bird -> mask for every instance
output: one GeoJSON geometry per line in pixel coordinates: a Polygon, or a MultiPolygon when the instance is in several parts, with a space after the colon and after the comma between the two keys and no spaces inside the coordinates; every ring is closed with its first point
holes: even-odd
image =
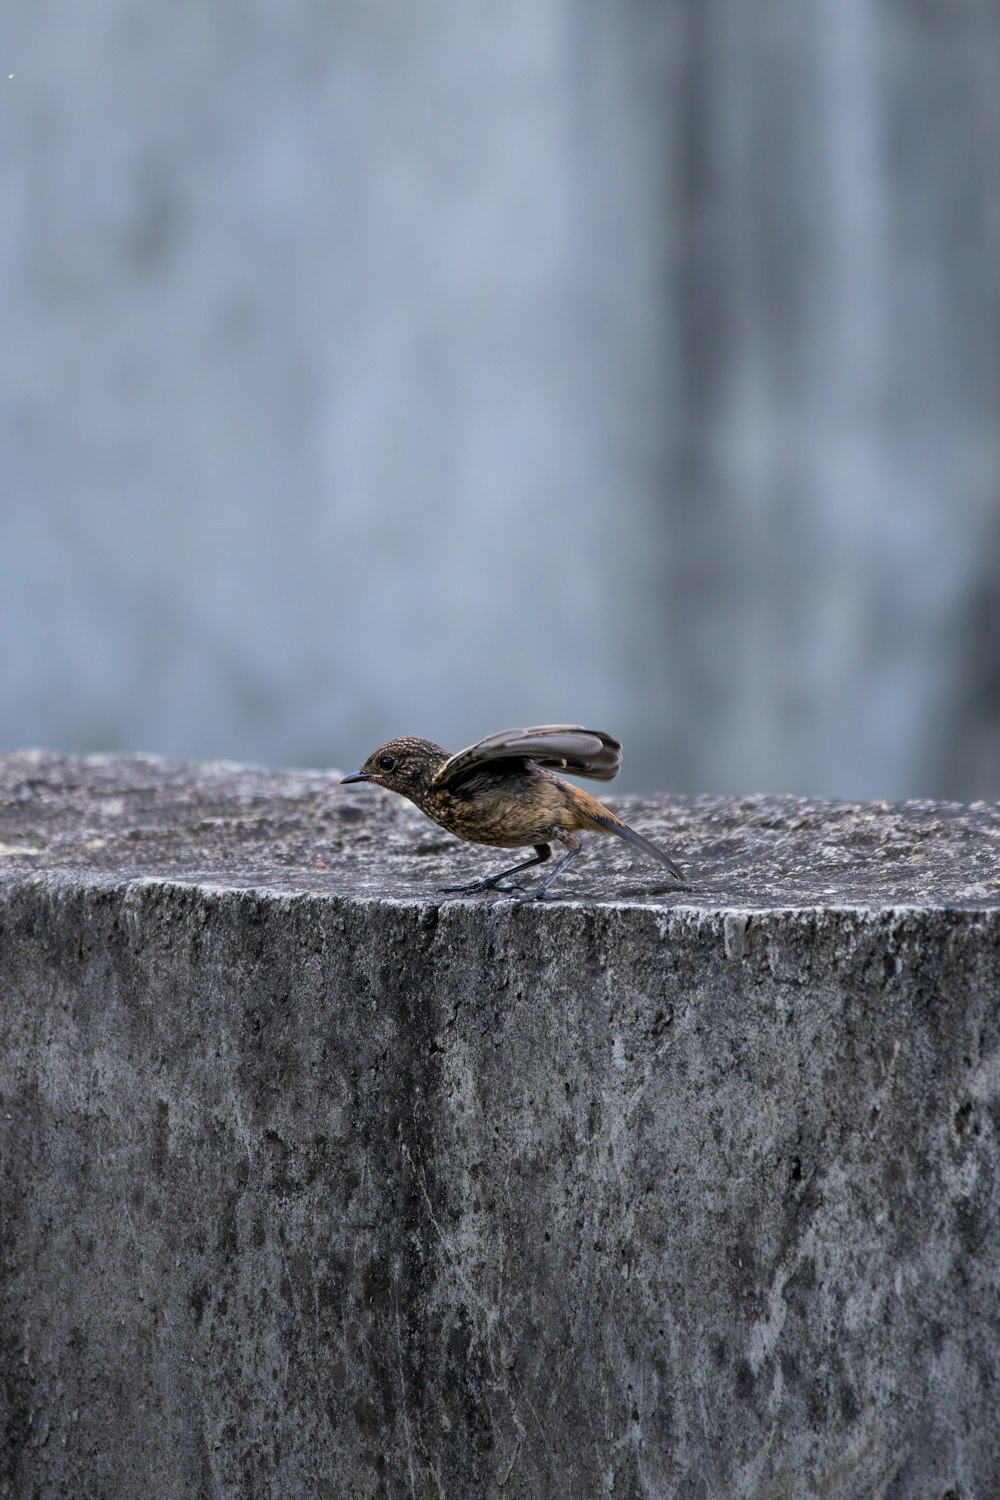
{"type": "Polygon", "coordinates": [[[497,732],[454,754],[429,740],[410,736],[394,739],[374,750],[358,771],[343,778],[341,784],[368,783],[403,795],[446,830],[466,841],[507,849],[534,846],[534,855],[493,875],[462,885],[441,886],[442,891],[472,893],[494,888],[519,891],[514,903],[545,899],[551,886],[580,853],[583,831],[617,835],[664,865],[679,884],[685,879],[679,866],[658,846],[627,825],[598,800],[554,773],[553,768],[599,780],[612,780],[621,768],[621,743],[607,733],[574,725],[545,725],[497,732]],[[567,851],[539,882],[526,891],[519,885],[503,887],[502,880],[549,860],[555,842],[567,851]]]}

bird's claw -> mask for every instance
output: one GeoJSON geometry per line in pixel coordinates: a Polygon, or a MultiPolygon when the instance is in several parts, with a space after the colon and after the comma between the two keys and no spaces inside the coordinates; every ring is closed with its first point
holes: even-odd
{"type": "Polygon", "coordinates": [[[508,885],[500,885],[494,880],[489,878],[467,884],[438,887],[439,891],[443,893],[476,893],[489,889],[503,893],[512,890],[522,891],[526,888],[515,882],[508,885]]]}
{"type": "Polygon", "coordinates": [[[545,901],[547,899],[547,893],[533,888],[525,890],[522,886],[519,894],[512,897],[509,904],[513,907],[520,906],[536,901],[545,901]]]}

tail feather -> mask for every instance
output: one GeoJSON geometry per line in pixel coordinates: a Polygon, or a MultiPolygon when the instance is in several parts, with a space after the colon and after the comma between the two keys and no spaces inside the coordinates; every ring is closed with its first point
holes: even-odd
{"type": "Polygon", "coordinates": [[[600,815],[591,814],[593,821],[605,831],[616,835],[629,842],[666,866],[675,879],[682,882],[684,878],[682,870],[661,848],[629,826],[604,810],[600,815]]]}

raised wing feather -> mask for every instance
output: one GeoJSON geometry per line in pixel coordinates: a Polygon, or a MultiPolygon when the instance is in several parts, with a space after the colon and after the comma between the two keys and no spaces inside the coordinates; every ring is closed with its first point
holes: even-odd
{"type": "Polygon", "coordinates": [[[509,729],[490,736],[450,757],[434,775],[432,786],[444,786],[469,773],[481,765],[506,759],[530,760],[541,766],[599,780],[611,780],[617,775],[621,764],[621,745],[607,733],[572,725],[546,725],[523,729],[509,729]]]}

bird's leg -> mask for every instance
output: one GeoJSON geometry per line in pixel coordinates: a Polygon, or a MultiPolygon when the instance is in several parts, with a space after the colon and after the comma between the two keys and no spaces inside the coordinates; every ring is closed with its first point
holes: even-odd
{"type": "Polygon", "coordinates": [[[442,892],[460,892],[471,893],[495,887],[504,878],[517,872],[544,862],[550,857],[551,851],[549,845],[537,845],[533,856],[511,867],[506,868],[495,874],[468,884],[447,886],[439,888],[442,892]]]}
{"type": "Polygon", "coordinates": [[[580,843],[569,849],[556,864],[543,880],[530,890],[513,898],[512,905],[520,905],[532,901],[545,899],[546,892],[561,872],[565,870],[580,852],[580,843]]]}

